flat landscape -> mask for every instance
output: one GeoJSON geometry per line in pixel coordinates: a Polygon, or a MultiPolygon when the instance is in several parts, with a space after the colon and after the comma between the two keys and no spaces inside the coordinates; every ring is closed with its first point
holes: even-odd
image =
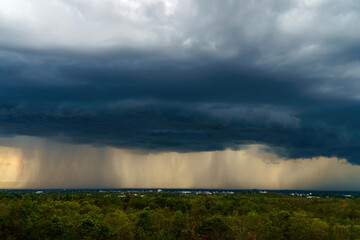
{"type": "Polygon", "coordinates": [[[241,192],[208,190],[184,191],[157,191],[113,190],[109,191],[97,190],[70,190],[54,191],[46,190],[42,191],[4,191],[0,193],[0,239],[358,239],[360,235],[360,198],[355,194],[351,195],[340,192],[297,193],[293,192],[283,193],[259,191],[245,191],[241,192]]]}

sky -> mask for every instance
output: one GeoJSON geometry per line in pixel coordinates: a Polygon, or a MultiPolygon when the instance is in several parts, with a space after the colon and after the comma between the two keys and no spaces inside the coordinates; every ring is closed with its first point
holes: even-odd
{"type": "Polygon", "coordinates": [[[0,188],[143,187],[306,189],[360,190],[360,24],[360,2],[353,0],[334,1],[328,0],[260,0],[226,1],[176,0],[1,0],[0,5],[0,188]]]}

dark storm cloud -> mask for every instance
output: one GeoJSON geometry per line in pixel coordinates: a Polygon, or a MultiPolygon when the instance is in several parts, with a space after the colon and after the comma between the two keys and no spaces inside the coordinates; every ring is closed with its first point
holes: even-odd
{"type": "Polygon", "coordinates": [[[340,5],[327,1],[254,1],[205,2],[152,1],[138,5],[125,1],[107,1],[101,5],[96,1],[55,1],[45,6],[34,0],[31,11],[17,11],[20,6],[10,1],[5,1],[0,17],[8,21],[0,23],[0,94],[0,128],[3,135],[24,135],[50,137],[61,141],[127,148],[137,148],[152,151],[198,151],[237,148],[243,144],[259,143],[269,145],[278,153],[291,157],[336,156],[359,164],[359,86],[356,81],[360,75],[357,53],[359,34],[352,22],[360,19],[360,15],[353,10],[358,4],[347,0],[340,5]],[[18,22],[29,23],[27,29],[18,22]]]}
{"type": "Polygon", "coordinates": [[[52,137],[64,141],[97,145],[107,145],[125,148],[138,148],[156,151],[189,151],[220,150],[228,147],[237,148],[240,144],[263,143],[278,148],[286,149],[281,153],[293,157],[332,156],[345,157],[356,163],[358,134],[359,126],[357,122],[357,102],[329,96],[309,94],[314,83],[300,78],[296,79],[289,74],[285,76],[252,70],[237,68],[231,63],[209,63],[204,66],[188,67],[184,70],[170,64],[157,64],[158,67],[132,70],[120,65],[113,67],[104,67],[99,63],[91,63],[87,67],[85,59],[80,66],[76,65],[66,66],[52,62],[53,66],[47,67],[47,62],[39,65],[27,64],[17,72],[7,73],[6,77],[17,80],[12,82],[4,81],[1,85],[1,101],[3,105],[0,114],[1,130],[6,134],[52,137]],[[40,71],[54,81],[39,81],[34,83],[29,73],[40,71]],[[59,84],[55,79],[63,79],[59,84]],[[293,77],[291,81],[283,78],[293,77]]]}

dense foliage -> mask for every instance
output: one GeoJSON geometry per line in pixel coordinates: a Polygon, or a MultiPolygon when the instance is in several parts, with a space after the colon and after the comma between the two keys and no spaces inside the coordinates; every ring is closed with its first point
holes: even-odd
{"type": "Polygon", "coordinates": [[[30,194],[0,193],[0,239],[302,239],[360,239],[360,199],[323,198],[315,199],[273,193],[269,194],[256,194],[252,193],[228,195],[185,195],[170,193],[122,194],[124,193],[72,193],[30,194]]]}

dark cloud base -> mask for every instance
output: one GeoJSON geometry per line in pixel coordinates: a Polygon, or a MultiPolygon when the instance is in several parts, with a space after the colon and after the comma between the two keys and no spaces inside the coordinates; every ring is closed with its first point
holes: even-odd
{"type": "Polygon", "coordinates": [[[322,156],[347,158],[351,163],[358,163],[357,159],[359,146],[357,145],[358,133],[332,128],[320,128],[312,125],[296,128],[284,128],[280,126],[267,126],[261,123],[254,124],[238,123],[224,123],[217,119],[212,119],[203,114],[189,113],[182,109],[170,109],[166,107],[162,109],[153,109],[159,107],[149,106],[144,108],[127,110],[118,109],[110,111],[81,111],[61,113],[57,112],[15,111],[2,113],[0,118],[3,134],[8,135],[24,135],[48,137],[63,141],[91,144],[101,146],[107,145],[124,148],[138,148],[153,151],[195,151],[222,150],[226,148],[238,148],[240,144],[261,143],[272,146],[275,150],[280,147],[284,151],[276,151],[282,155],[292,158],[322,156]]]}
{"type": "Polygon", "coordinates": [[[291,158],[322,156],[345,158],[351,163],[356,164],[360,163],[360,110],[358,102],[330,94],[320,94],[314,90],[324,79],[311,79],[298,77],[293,71],[274,73],[270,71],[263,71],[239,64],[239,59],[217,61],[200,57],[187,62],[175,61],[168,62],[160,60],[147,61],[146,57],[128,53],[124,61],[116,61],[116,56],[108,56],[88,58],[77,55],[65,55],[58,53],[39,53],[19,52],[20,55],[33,61],[11,61],[1,58],[0,77],[0,128],[3,135],[23,135],[49,137],[60,141],[126,148],[141,149],[149,151],[195,151],[222,150],[228,148],[239,148],[243,144],[259,143],[268,145],[280,155],[291,158]]]}

